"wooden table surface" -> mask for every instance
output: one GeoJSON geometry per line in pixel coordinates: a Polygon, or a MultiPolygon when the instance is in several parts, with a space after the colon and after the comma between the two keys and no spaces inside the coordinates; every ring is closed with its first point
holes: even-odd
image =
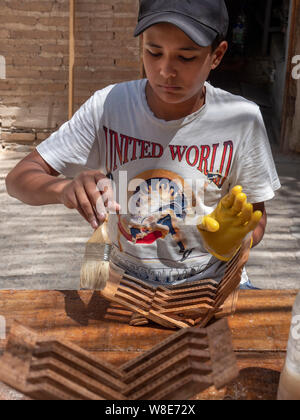
{"type": "MultiPolygon", "coordinates": [[[[174,332],[155,325],[144,327],[131,327],[125,322],[107,319],[106,312],[109,305],[97,292],[83,291],[0,291],[0,316],[6,318],[7,334],[14,319],[46,336],[67,340],[116,365],[121,365],[154,346],[174,332]]],[[[283,367],[291,319],[291,310],[298,291],[288,290],[274,291],[270,290],[258,291],[247,291],[241,290],[235,315],[229,318],[229,324],[233,337],[233,345],[237,356],[240,373],[239,379],[219,391],[212,387],[194,398],[200,400],[228,399],[269,400],[276,399],[280,373],[283,367]]],[[[13,392],[0,384],[0,399],[21,399],[21,395],[13,392]]],[[[6,340],[0,340],[0,354],[5,348],[6,340]]]]}

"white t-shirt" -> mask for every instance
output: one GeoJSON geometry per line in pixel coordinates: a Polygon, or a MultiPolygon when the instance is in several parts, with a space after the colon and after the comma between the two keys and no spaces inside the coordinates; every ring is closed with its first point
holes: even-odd
{"type": "Polygon", "coordinates": [[[205,249],[196,226],[199,217],[212,212],[221,198],[235,185],[242,185],[250,203],[264,202],[273,198],[275,192],[280,186],[261,112],[257,105],[243,98],[206,84],[206,104],[198,111],[182,119],[174,121],[164,121],[155,117],[148,105],[145,92],[147,80],[139,80],[109,86],[93,95],[78,111],[73,118],[36,148],[39,153],[47,163],[60,173],[70,178],[87,169],[98,169],[105,174],[112,173],[116,187],[116,199],[122,206],[121,214],[110,215],[108,229],[113,245],[111,260],[130,274],[154,284],[176,284],[194,279],[209,278],[220,280],[224,273],[225,264],[212,257],[205,249]]]}

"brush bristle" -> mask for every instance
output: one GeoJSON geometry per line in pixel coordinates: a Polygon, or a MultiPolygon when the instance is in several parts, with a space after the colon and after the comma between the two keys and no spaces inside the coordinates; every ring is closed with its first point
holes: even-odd
{"type": "Polygon", "coordinates": [[[86,260],[81,267],[80,284],[81,289],[98,290],[102,290],[104,289],[109,278],[109,261],[86,260]]]}
{"type": "Polygon", "coordinates": [[[111,244],[107,232],[107,223],[105,222],[96,230],[86,245],[84,260],[81,268],[80,281],[80,285],[81,289],[100,290],[104,289],[109,277],[109,260],[111,248],[111,244]]]}

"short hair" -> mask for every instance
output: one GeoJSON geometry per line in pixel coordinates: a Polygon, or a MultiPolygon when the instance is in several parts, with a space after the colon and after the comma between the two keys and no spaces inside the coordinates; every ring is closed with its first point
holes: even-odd
{"type": "Polygon", "coordinates": [[[214,52],[220,44],[222,42],[226,40],[226,38],[222,35],[220,35],[218,34],[212,44],[212,52],[214,52]]]}

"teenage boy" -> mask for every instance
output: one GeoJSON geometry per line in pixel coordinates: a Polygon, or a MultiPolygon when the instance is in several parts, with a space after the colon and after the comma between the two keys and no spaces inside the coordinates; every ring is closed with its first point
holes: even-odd
{"type": "MultiPolygon", "coordinates": [[[[222,279],[226,262],[232,255],[222,251],[237,232],[240,243],[247,230],[252,230],[253,247],[263,238],[267,219],[264,202],[274,197],[274,193],[280,186],[261,113],[257,105],[243,98],[213,87],[207,82],[210,72],[219,65],[228,47],[225,39],[228,28],[228,13],[223,0],[141,0],[138,23],[134,36],[142,36],[144,65],[147,78],[110,86],[95,93],[74,116],[27,157],[8,175],[6,181],[9,194],[30,205],[62,204],[71,209],[76,209],[95,229],[106,219],[106,208],[110,207],[108,230],[113,246],[111,260],[132,275],[154,284],[176,284],[192,279],[209,278],[222,279]],[[99,186],[106,178],[106,174],[112,174],[119,199],[104,198],[99,186]],[[225,216],[226,211],[232,216],[229,223],[225,216]],[[66,175],[67,179],[57,179],[58,174],[66,175]]],[[[245,272],[242,282],[249,284],[245,272]]]]}

